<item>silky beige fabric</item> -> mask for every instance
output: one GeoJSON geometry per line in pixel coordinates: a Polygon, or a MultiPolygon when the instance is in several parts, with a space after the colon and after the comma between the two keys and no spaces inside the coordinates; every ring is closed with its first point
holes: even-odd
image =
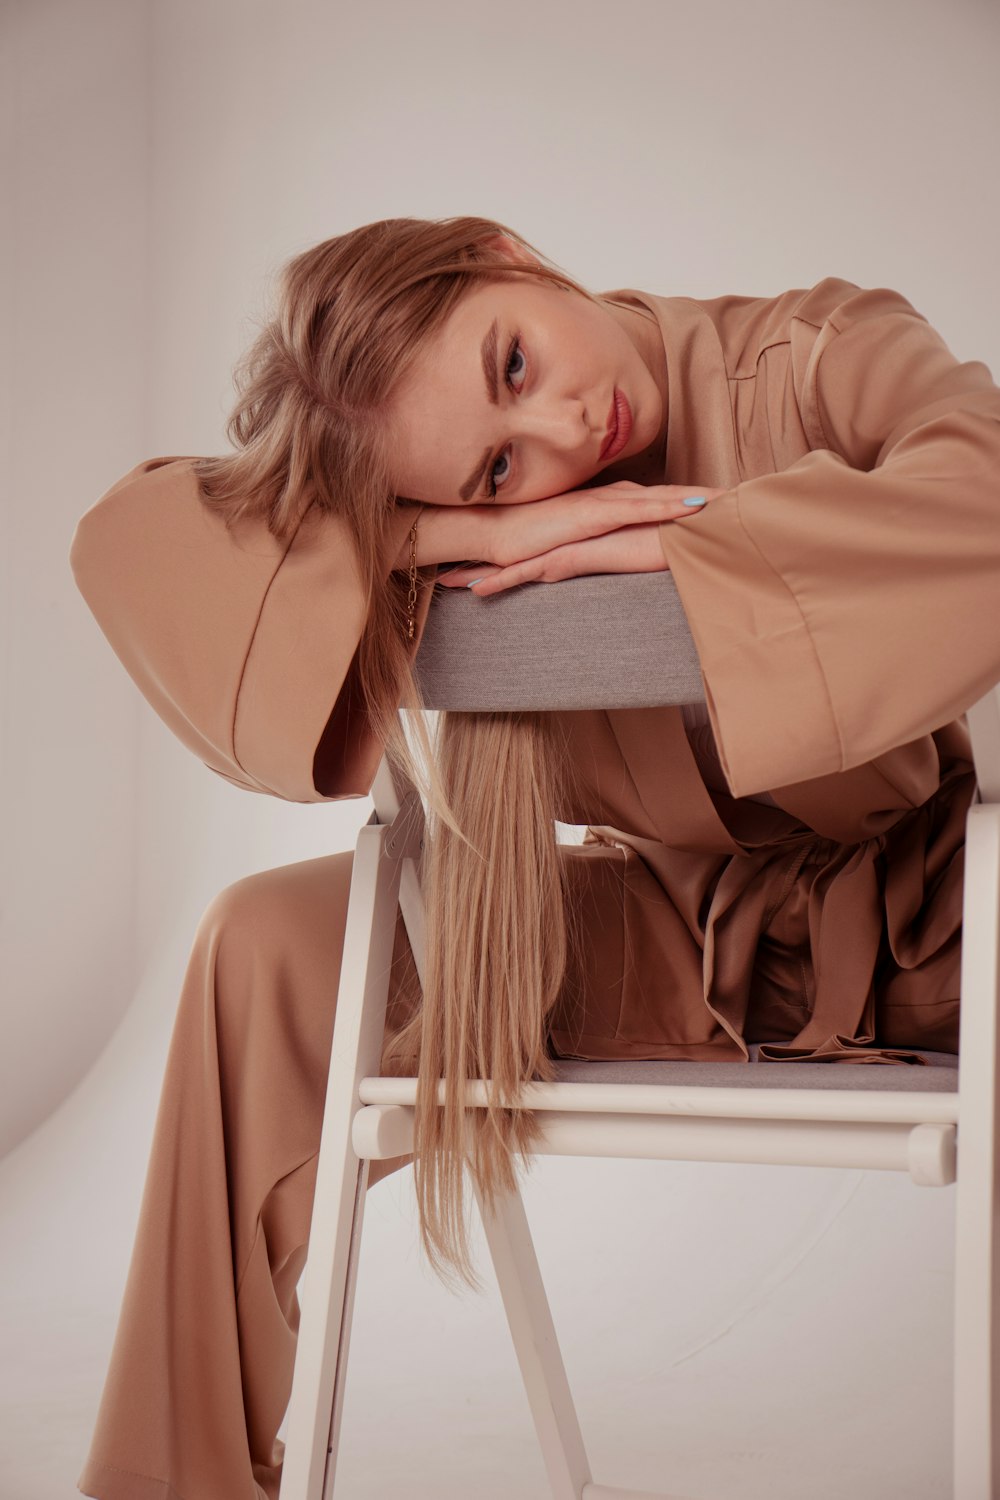
{"type": "MultiPolygon", "coordinates": [[[[351,853],[341,853],[244,878],[220,893],[206,909],[195,935],[172,1035],[133,1253],[96,1427],[78,1486],[85,1495],[116,1500],[277,1500],[283,1452],[277,1433],[289,1398],[299,1316],[296,1286],[305,1263],[352,865],[351,853]]],[[[400,917],[393,967],[411,962],[400,917]]],[[[395,1029],[405,1016],[390,1009],[386,1025],[395,1029]]]]}
{"type": "MultiPolygon", "coordinates": [[[[75,580],[110,643],[149,702],[175,734],[215,772],[245,789],[302,802],[367,794],[382,751],[364,730],[323,740],[328,721],[350,719],[351,665],[364,621],[364,604],[353,551],[345,523],[310,504],[304,507],[290,540],[278,542],[262,521],[242,522],[229,533],[217,513],[200,499],[190,457],[146,460],[123,477],[78,523],[69,554],[75,580]],[[314,780],[314,759],[329,756],[329,777],[320,791],[314,780]]],[[[389,551],[395,558],[412,521],[412,512],[400,507],[389,551]]],[[[432,590],[425,586],[418,595],[414,652],[422,636],[432,590]]]]}
{"type": "MultiPolygon", "coordinates": [[[[790,293],[763,304],[730,297],[707,303],[648,298],[663,331],[671,390],[667,479],[732,488],[681,526],[661,525],[661,542],[696,639],[715,735],[734,796],[877,764],[880,775],[907,780],[932,731],[957,719],[1000,679],[1000,393],[982,362],[957,362],[939,336],[903,297],[888,290],[860,291],[850,283],[829,277],[808,293],[790,293]]],[[[816,803],[806,790],[794,809],[799,814],[816,803]]]]}

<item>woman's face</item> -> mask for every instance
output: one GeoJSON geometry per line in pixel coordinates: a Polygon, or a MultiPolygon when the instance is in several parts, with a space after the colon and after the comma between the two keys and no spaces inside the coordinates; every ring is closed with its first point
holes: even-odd
{"type": "Polygon", "coordinates": [[[545,281],[525,276],[485,284],[472,290],[418,355],[393,399],[390,423],[396,494],[407,499],[442,505],[528,502],[573,490],[607,469],[608,480],[623,477],[622,466],[663,440],[666,410],[665,376],[656,375],[656,349],[663,353],[658,331],[630,310],[599,303],[545,281]]]}

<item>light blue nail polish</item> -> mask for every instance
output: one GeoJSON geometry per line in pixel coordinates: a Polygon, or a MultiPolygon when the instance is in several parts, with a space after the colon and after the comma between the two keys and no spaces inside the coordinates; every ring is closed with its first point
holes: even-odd
{"type": "Polygon", "coordinates": [[[705,497],[689,497],[682,502],[686,506],[693,506],[705,504],[705,497]]]}
{"type": "Polygon", "coordinates": [[[473,585],[483,580],[480,578],[472,581],[465,586],[472,589],[473,585]]]}

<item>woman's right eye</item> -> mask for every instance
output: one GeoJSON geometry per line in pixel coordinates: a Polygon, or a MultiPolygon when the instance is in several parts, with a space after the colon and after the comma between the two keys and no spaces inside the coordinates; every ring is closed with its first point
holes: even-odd
{"type": "Polygon", "coordinates": [[[511,467],[509,453],[505,450],[494,462],[490,474],[488,491],[491,498],[495,497],[498,487],[502,486],[508,479],[511,467]]]}

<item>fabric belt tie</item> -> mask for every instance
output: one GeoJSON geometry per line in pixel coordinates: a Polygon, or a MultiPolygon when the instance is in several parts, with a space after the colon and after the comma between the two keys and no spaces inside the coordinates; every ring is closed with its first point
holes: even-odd
{"type": "Polygon", "coordinates": [[[750,1053],[743,1036],[753,978],[740,955],[746,954],[749,924],[759,939],[798,879],[811,879],[808,898],[808,927],[816,997],[808,1021],[791,1041],[760,1044],[758,1056],[763,1061],[926,1065],[920,1053],[890,1048],[875,1048],[875,976],[883,934],[884,899],[876,861],[887,843],[883,834],[849,847],[810,834],[773,846],[762,846],[730,859],[715,889],[707,918],[704,948],[705,1003],[748,1058],[750,1053]],[[811,876],[801,874],[807,862],[820,865],[811,876]],[[851,942],[843,943],[845,929],[852,933],[851,942]]]}

